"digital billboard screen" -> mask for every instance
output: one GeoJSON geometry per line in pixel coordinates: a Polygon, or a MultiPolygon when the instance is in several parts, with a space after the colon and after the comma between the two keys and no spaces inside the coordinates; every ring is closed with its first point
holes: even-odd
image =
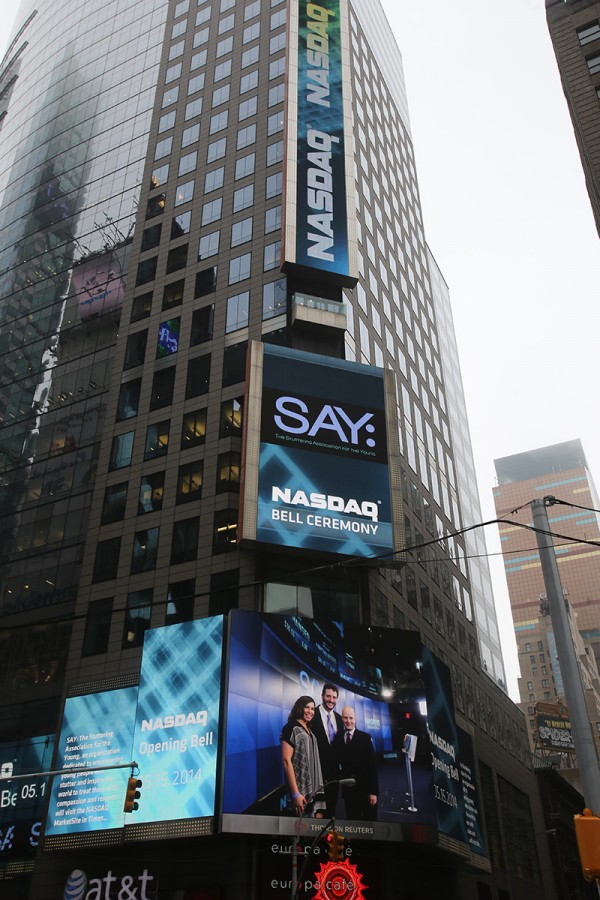
{"type": "Polygon", "coordinates": [[[252,344],[248,404],[249,423],[246,431],[242,537],[266,543],[354,556],[389,556],[395,547],[393,523],[399,519],[393,514],[388,455],[387,393],[382,369],[274,346],[252,344]]]}
{"type": "MultiPolygon", "coordinates": [[[[92,768],[124,764],[132,761],[131,753],[137,696],[137,687],[126,688],[67,698],[64,713],[55,768],[60,769],[92,768]]],[[[113,829],[124,826],[123,804],[128,774],[127,769],[114,770],[64,773],[54,778],[45,831],[46,836],[113,829]]]]}
{"type": "MultiPolygon", "coordinates": [[[[431,757],[427,728],[425,689],[422,674],[422,647],[417,633],[349,625],[339,622],[317,622],[290,616],[263,615],[235,610],[230,614],[227,705],[222,812],[222,830],[277,834],[294,834],[293,798],[284,778],[282,732],[286,743],[288,717],[298,698],[311,697],[318,706],[325,684],[335,684],[336,696],[337,732],[331,751],[319,747],[319,762],[322,778],[355,777],[356,786],[328,789],[327,808],[335,811],[341,833],[367,839],[434,841],[437,833],[431,757]],[[346,728],[353,717],[356,730],[350,743],[344,740],[346,728]]],[[[317,735],[317,710],[312,728],[317,735]]]]}
{"type": "Polygon", "coordinates": [[[137,810],[125,814],[123,808],[129,772],[127,768],[66,773],[55,777],[45,835],[54,836],[82,832],[108,830],[131,825],[213,817],[215,810],[217,760],[219,749],[221,672],[223,645],[223,616],[218,616],[148,630],[145,634],[139,686],[72,697],[66,699],[56,769],[92,768],[125,764],[136,761],[139,771],[134,772],[142,782],[137,810]]]}
{"type": "Polygon", "coordinates": [[[34,853],[38,845],[42,830],[42,817],[49,787],[49,778],[34,774],[50,770],[55,740],[55,735],[42,735],[11,742],[0,743],[0,866],[17,857],[26,857],[34,853]],[[31,773],[31,778],[12,780],[11,776],[21,776],[31,773]]]}
{"type": "Polygon", "coordinates": [[[456,724],[450,670],[428,648],[424,648],[424,675],[427,686],[428,706],[428,726],[433,770],[434,792],[437,806],[439,831],[467,845],[475,854],[484,855],[485,849],[472,741],[469,735],[456,724]]]}
{"type": "Polygon", "coordinates": [[[133,749],[133,757],[139,763],[144,795],[139,802],[139,809],[128,816],[128,824],[159,822],[177,819],[212,817],[215,811],[217,765],[219,746],[221,675],[223,644],[223,616],[218,616],[149,630],[145,633],[133,749]]]}

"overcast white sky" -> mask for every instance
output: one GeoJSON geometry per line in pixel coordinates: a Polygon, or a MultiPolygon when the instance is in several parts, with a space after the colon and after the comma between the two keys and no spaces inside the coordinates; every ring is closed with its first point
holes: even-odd
{"type": "MultiPolygon", "coordinates": [[[[591,471],[600,479],[600,455],[597,390],[599,382],[598,363],[600,251],[572,129],[546,25],[544,0],[504,0],[495,4],[473,0],[381,0],[403,54],[426,235],[451,291],[484,520],[493,518],[494,458],[581,437],[591,471]]],[[[518,669],[502,564],[496,555],[491,561],[511,696],[517,699],[516,676],[518,669]]],[[[3,0],[0,15],[0,47],[5,48],[18,5],[17,0],[3,0]]],[[[499,554],[499,543],[495,529],[487,529],[488,551],[499,554]]]]}

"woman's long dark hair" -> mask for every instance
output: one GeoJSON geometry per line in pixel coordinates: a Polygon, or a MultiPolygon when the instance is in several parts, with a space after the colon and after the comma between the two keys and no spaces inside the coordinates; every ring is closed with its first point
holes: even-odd
{"type": "Polygon", "coordinates": [[[305,695],[298,698],[295,702],[288,717],[288,722],[297,721],[303,718],[304,707],[309,703],[314,703],[314,699],[309,696],[305,695]]]}

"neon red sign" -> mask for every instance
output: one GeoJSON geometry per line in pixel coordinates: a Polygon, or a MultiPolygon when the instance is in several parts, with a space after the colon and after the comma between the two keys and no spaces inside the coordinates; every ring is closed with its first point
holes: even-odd
{"type": "Polygon", "coordinates": [[[361,875],[355,866],[346,859],[341,862],[333,862],[321,863],[320,869],[315,878],[315,882],[318,889],[313,900],[361,900],[364,896],[363,891],[367,886],[363,884],[361,875]]]}

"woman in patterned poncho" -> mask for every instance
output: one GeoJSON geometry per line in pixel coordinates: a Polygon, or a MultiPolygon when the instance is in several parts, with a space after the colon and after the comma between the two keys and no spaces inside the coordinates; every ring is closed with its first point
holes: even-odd
{"type": "Polygon", "coordinates": [[[325,805],[324,797],[319,790],[323,785],[323,781],[316,738],[309,729],[308,724],[315,716],[315,702],[310,696],[301,696],[294,704],[280,737],[282,752],[282,761],[285,781],[288,788],[292,810],[297,815],[309,814],[317,818],[322,818],[325,805]]]}

